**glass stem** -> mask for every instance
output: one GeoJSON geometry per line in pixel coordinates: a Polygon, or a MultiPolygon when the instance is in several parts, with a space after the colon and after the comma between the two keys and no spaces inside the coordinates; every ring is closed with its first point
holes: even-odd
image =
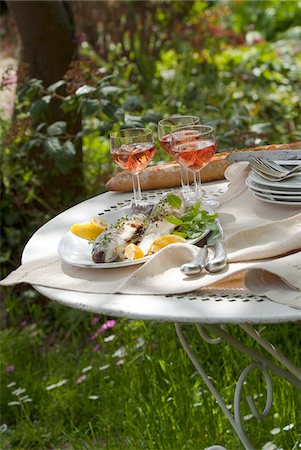
{"type": "Polygon", "coordinates": [[[132,173],[132,179],[133,191],[134,203],[136,204],[140,203],[142,198],[140,185],[139,174],[140,173],[132,173]]]}
{"type": "Polygon", "coordinates": [[[200,171],[194,171],[194,181],[195,199],[197,201],[202,202],[202,193],[201,182],[201,178],[200,171]]]}
{"type": "Polygon", "coordinates": [[[184,166],[181,165],[181,185],[183,189],[184,190],[188,190],[190,187],[189,178],[189,174],[188,169],[184,166]]]}

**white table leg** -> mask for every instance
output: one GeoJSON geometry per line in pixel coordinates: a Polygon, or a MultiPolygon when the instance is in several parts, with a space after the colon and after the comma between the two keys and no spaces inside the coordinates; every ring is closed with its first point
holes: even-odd
{"type": "MultiPolygon", "coordinates": [[[[197,324],[196,327],[200,336],[207,342],[211,344],[218,344],[222,341],[226,342],[243,353],[248,355],[254,362],[243,370],[237,382],[234,395],[234,416],[230,413],[218,392],[196,357],[191,350],[183,333],[181,325],[175,322],[175,328],[179,339],[185,351],[189,357],[226,416],[244,446],[248,450],[255,450],[248,438],[243,428],[240,410],[240,403],[243,384],[250,372],[257,369],[263,373],[266,383],[267,394],[265,407],[262,413],[258,412],[252,397],[248,396],[247,401],[254,417],[258,419],[263,419],[269,412],[271,408],[273,396],[272,385],[269,370],[275,373],[296,387],[301,390],[301,381],[300,370],[290,361],[286,358],[278,351],[266,340],[260,336],[258,332],[248,325],[241,326],[248,334],[285,367],[286,371],[260,353],[255,350],[248,347],[243,343],[228,333],[226,329],[222,326],[212,325],[201,326],[197,324]],[[214,333],[218,337],[214,338],[207,336],[206,329],[214,333]]],[[[214,446],[209,448],[212,450],[225,449],[219,446],[214,446]]]]}

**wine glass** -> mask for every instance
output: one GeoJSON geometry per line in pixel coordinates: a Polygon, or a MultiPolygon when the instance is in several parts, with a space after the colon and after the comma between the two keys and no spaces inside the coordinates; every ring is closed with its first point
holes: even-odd
{"type": "Polygon", "coordinates": [[[175,160],[176,160],[194,174],[194,185],[195,201],[199,201],[204,205],[215,209],[215,208],[219,206],[219,202],[212,200],[203,200],[201,185],[201,169],[206,166],[216,151],[216,144],[214,130],[210,125],[190,125],[176,128],[171,134],[171,143],[170,150],[175,160]]]}
{"type": "Polygon", "coordinates": [[[155,154],[155,144],[153,134],[150,129],[142,128],[130,128],[117,131],[110,134],[110,152],[115,163],[121,168],[128,171],[132,174],[133,196],[132,209],[142,204],[142,200],[139,176],[140,172],[146,168],[148,164],[153,158],[155,154]]]}
{"type": "MultiPolygon", "coordinates": [[[[199,117],[191,115],[182,115],[170,117],[163,119],[158,122],[158,139],[161,146],[170,156],[174,158],[174,157],[171,151],[171,132],[175,130],[176,128],[181,126],[196,125],[200,123],[199,117]]],[[[186,194],[190,191],[189,180],[189,175],[186,167],[181,165],[181,183],[182,189],[186,194]]]]}

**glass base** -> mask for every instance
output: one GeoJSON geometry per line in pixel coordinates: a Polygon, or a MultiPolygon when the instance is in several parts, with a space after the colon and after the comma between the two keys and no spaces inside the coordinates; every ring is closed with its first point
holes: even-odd
{"type": "Polygon", "coordinates": [[[218,200],[210,199],[203,199],[202,202],[202,206],[209,209],[213,211],[216,211],[220,206],[221,205],[219,201],[218,200]]]}

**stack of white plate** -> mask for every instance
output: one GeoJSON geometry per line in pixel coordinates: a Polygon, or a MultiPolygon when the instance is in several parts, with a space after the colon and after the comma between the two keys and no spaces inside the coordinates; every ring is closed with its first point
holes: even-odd
{"type": "MultiPolygon", "coordinates": [[[[258,199],[271,203],[300,206],[301,204],[301,175],[290,178],[280,181],[270,181],[257,174],[252,170],[249,175],[246,182],[252,193],[258,199]]],[[[278,163],[286,167],[291,168],[295,165],[301,163],[301,161],[275,161],[278,163]]]]}

